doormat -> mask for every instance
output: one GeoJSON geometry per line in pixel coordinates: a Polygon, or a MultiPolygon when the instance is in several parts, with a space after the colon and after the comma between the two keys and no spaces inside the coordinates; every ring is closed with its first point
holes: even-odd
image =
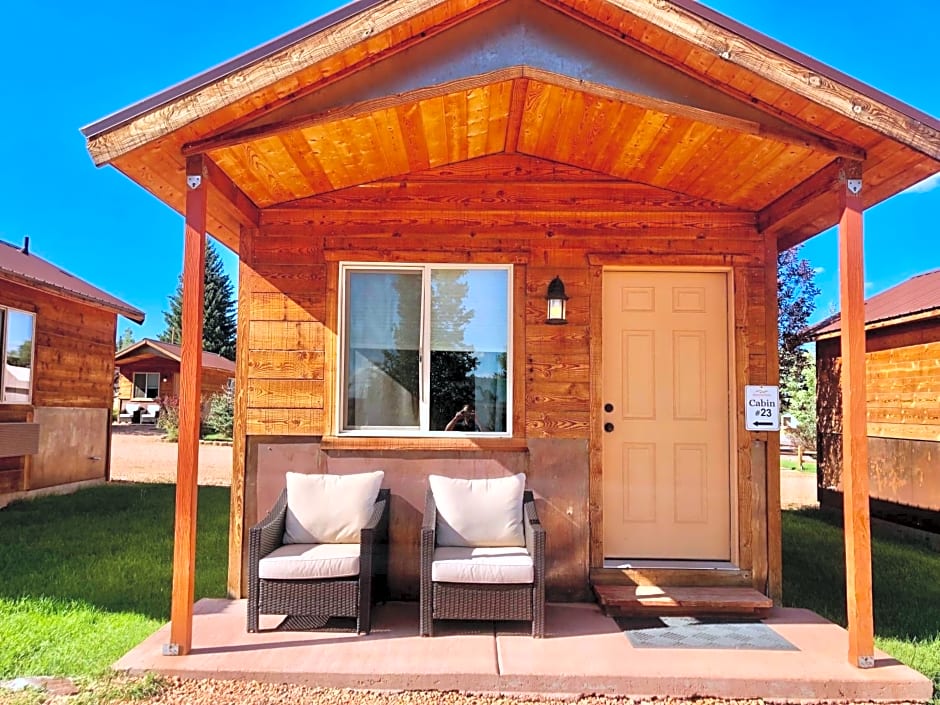
{"type": "Polygon", "coordinates": [[[768,626],[760,622],[749,622],[737,620],[712,619],[688,617],[663,617],[653,619],[631,618],[616,618],[615,621],[635,648],[690,649],[770,650],[777,651],[799,651],[796,647],[768,626]]]}

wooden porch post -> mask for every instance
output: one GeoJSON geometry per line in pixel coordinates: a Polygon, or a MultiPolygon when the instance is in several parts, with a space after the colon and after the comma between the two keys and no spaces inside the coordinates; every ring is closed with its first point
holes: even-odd
{"type": "Polygon", "coordinates": [[[185,655],[191,651],[194,590],[198,457],[201,408],[202,346],[204,314],[204,282],[208,186],[205,166],[201,154],[187,158],[186,172],[187,184],[185,207],[180,395],[179,400],[179,434],[173,574],[171,612],[171,643],[163,650],[166,655],[185,655]]]}
{"type": "Polygon", "coordinates": [[[850,663],[860,668],[874,667],[872,580],[868,460],[867,448],[866,357],[864,298],[864,263],[862,203],[862,163],[843,159],[843,182],[839,187],[841,216],[839,230],[841,314],[841,345],[842,367],[841,374],[843,425],[842,433],[843,453],[842,477],[844,498],[844,532],[846,552],[847,611],[850,663]]]}

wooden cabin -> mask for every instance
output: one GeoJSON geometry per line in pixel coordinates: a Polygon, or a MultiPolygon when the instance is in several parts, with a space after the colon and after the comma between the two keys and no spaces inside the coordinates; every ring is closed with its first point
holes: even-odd
{"type": "Polygon", "coordinates": [[[0,241],[0,349],[3,353],[3,375],[0,390],[0,507],[16,499],[42,493],[68,491],[89,482],[104,481],[109,475],[110,447],[110,423],[115,337],[118,313],[140,324],[145,314],[28,251],[28,239],[22,248],[0,241]]]}
{"type": "MultiPolygon", "coordinates": [[[[580,601],[604,583],[748,587],[779,599],[781,588],[778,435],[745,430],[744,387],[777,384],[776,254],[842,221],[845,272],[862,271],[862,211],[940,170],[940,122],[690,0],[358,0],[269,43],[82,129],[93,161],[118,170],[185,216],[183,386],[198,388],[201,277],[206,231],[239,254],[238,345],[229,591],[243,595],[247,529],[272,506],[288,471],[347,473],[382,468],[392,495],[390,583],[395,597],[416,596],[420,515],[429,473],[484,477],[525,471],[548,533],[548,598],[580,601]],[[480,427],[449,431],[444,423],[466,404],[475,404],[480,427]],[[567,298],[546,302],[557,276],[567,298]]],[[[172,641],[186,654],[189,638],[198,402],[192,397],[182,420],[172,641]]],[[[848,530],[851,593],[870,605],[870,563],[866,574],[867,521],[848,530]]],[[[863,300],[862,282],[849,273],[844,282],[851,324],[863,300]]],[[[848,493],[852,514],[868,501],[863,484],[848,493]]],[[[852,638],[858,663],[868,663],[866,638],[852,638]]],[[[863,451],[854,444],[849,468],[863,451]]]]}
{"type": "MultiPolygon", "coordinates": [[[[920,274],[868,299],[865,305],[867,416],[867,437],[872,515],[940,532],[940,270],[920,274]]],[[[819,500],[824,504],[842,506],[842,456],[840,366],[840,318],[838,314],[814,327],[817,358],[817,427],[819,500]]]]}
{"type": "MultiPolygon", "coordinates": [[[[117,395],[113,403],[120,422],[138,423],[155,422],[154,407],[159,411],[159,400],[169,397],[180,397],[180,369],[182,352],[179,345],[145,338],[117,352],[114,361],[118,376],[117,395]]],[[[211,397],[226,390],[233,383],[236,371],[234,362],[214,353],[202,351],[201,418],[208,414],[211,397]]]]}

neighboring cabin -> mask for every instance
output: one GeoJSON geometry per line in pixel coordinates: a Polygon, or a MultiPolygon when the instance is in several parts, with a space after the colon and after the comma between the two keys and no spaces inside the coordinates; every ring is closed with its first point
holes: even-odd
{"type": "Polygon", "coordinates": [[[0,342],[3,355],[3,384],[0,390],[0,507],[16,498],[53,488],[66,489],[85,482],[105,480],[109,475],[110,421],[116,325],[118,313],[140,324],[144,319],[144,313],[29,252],[27,243],[22,248],[0,241],[0,342]]]}
{"type": "MultiPolygon", "coordinates": [[[[867,300],[865,305],[867,409],[869,464],[873,515],[940,530],[940,269],[912,278],[867,300]]],[[[836,315],[812,328],[816,343],[818,388],[817,402],[818,498],[823,503],[841,505],[842,472],[840,366],[840,316],[836,315]]]]}
{"type": "MultiPolygon", "coordinates": [[[[119,415],[117,420],[135,423],[155,421],[160,399],[179,396],[181,351],[180,345],[149,339],[143,339],[117,352],[114,361],[118,374],[118,387],[113,406],[119,415]]],[[[201,391],[203,419],[208,412],[210,398],[233,383],[235,375],[235,363],[216,354],[204,351],[202,357],[202,380],[201,391]]]]}

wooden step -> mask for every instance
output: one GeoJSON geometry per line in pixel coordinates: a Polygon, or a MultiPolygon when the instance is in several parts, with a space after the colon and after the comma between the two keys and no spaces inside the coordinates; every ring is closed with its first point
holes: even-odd
{"type": "Polygon", "coordinates": [[[754,618],[766,616],[773,605],[772,600],[753,588],[737,587],[692,587],[605,585],[596,584],[592,586],[599,603],[606,614],[613,617],[628,616],[673,616],[736,615],[754,618]]]}

